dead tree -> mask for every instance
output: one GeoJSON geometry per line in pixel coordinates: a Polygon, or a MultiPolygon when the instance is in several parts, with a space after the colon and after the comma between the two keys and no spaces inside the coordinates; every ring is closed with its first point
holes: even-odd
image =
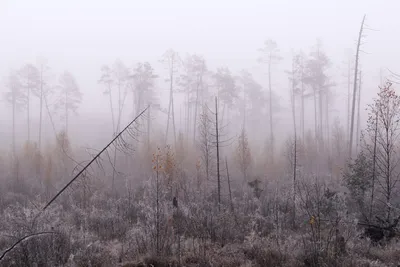
{"type": "Polygon", "coordinates": [[[352,155],[353,139],[354,123],[356,99],[357,87],[358,66],[359,64],[359,55],[360,51],[361,41],[363,34],[364,25],[365,19],[366,16],[364,14],[359,32],[359,33],[356,52],[355,66],[354,79],[353,90],[352,109],[350,127],[350,134],[349,153],[349,157],[351,160],[352,155]]]}
{"type": "Polygon", "coordinates": [[[126,138],[130,137],[134,139],[138,136],[135,132],[137,128],[136,125],[141,117],[144,115],[148,108],[146,108],[138,115],[121,131],[117,135],[98,153],[68,182],[62,189],[58,191],[56,195],[44,206],[43,211],[49,206],[77,179],[95,162],[98,162],[98,160],[101,160],[101,155],[112,145],[122,150],[126,150],[129,149],[129,143],[125,142],[126,138]]]}
{"type": "Polygon", "coordinates": [[[358,153],[360,140],[360,120],[360,112],[361,94],[361,90],[362,80],[361,71],[360,69],[359,80],[360,78],[358,89],[357,114],[357,120],[356,137],[356,153],[358,153]]]}
{"type": "Polygon", "coordinates": [[[174,102],[174,92],[173,94],[174,86],[174,74],[176,73],[177,69],[177,64],[180,59],[178,53],[171,49],[168,49],[163,56],[163,60],[162,61],[166,63],[168,65],[169,77],[168,79],[169,83],[169,98],[168,115],[167,122],[166,135],[166,139],[165,143],[169,142],[168,141],[168,136],[170,124],[171,114],[172,116],[172,123],[174,138],[174,147],[176,147],[177,138],[176,133],[175,121],[174,102]]]}
{"type": "Polygon", "coordinates": [[[291,98],[292,110],[293,123],[294,139],[294,147],[293,174],[293,224],[295,224],[296,210],[296,184],[297,164],[297,131],[296,126],[295,105],[295,99],[296,83],[294,67],[295,63],[293,59],[292,64],[292,73],[291,84],[292,86],[290,94],[291,98]]]}
{"type": "Polygon", "coordinates": [[[259,62],[266,63],[267,63],[268,67],[268,77],[269,99],[269,113],[270,135],[270,139],[271,159],[271,163],[273,163],[274,159],[274,142],[273,119],[273,111],[272,102],[273,104],[272,95],[273,97],[272,90],[272,72],[271,68],[273,64],[283,59],[278,55],[279,51],[279,50],[275,41],[271,40],[266,40],[264,43],[264,47],[258,50],[263,53],[263,55],[259,60],[259,62]]]}
{"type": "Polygon", "coordinates": [[[234,212],[234,208],[232,198],[231,186],[230,182],[230,178],[228,166],[228,162],[226,156],[225,158],[226,167],[227,179],[228,183],[229,197],[230,201],[231,211],[234,212]]]}
{"type": "Polygon", "coordinates": [[[217,164],[217,170],[218,196],[218,208],[220,211],[221,197],[221,182],[220,169],[220,165],[219,148],[220,150],[219,143],[219,136],[218,117],[218,101],[216,96],[215,98],[215,117],[216,123],[215,121],[216,128],[215,126],[216,132],[216,146],[217,160],[216,158],[217,164]]]}
{"type": "Polygon", "coordinates": [[[12,150],[13,160],[16,156],[16,148],[15,137],[16,133],[15,128],[16,118],[17,112],[24,108],[26,105],[26,100],[27,102],[26,95],[22,90],[22,86],[18,77],[15,72],[11,72],[7,78],[6,85],[9,90],[4,95],[6,101],[11,104],[12,110],[12,150]]]}

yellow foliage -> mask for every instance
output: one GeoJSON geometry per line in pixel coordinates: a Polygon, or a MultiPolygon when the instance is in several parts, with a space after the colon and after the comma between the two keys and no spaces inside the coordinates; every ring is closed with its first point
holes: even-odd
{"type": "Polygon", "coordinates": [[[315,224],[315,217],[313,216],[312,215],[309,222],[311,225],[315,224]]]}

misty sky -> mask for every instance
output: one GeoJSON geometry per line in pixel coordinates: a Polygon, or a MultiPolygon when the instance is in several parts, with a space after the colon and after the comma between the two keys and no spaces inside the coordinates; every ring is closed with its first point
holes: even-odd
{"type": "MultiPolygon", "coordinates": [[[[108,112],[107,100],[102,94],[101,86],[97,84],[101,65],[112,62],[117,58],[122,59],[126,65],[131,66],[139,61],[151,61],[159,74],[162,69],[158,61],[166,49],[171,47],[183,55],[195,52],[204,55],[210,68],[226,65],[236,72],[244,68],[251,70],[262,84],[266,85],[262,67],[256,61],[258,54],[257,49],[261,47],[265,39],[270,38],[276,40],[285,60],[275,69],[277,73],[274,84],[275,90],[279,95],[287,96],[287,79],[283,71],[289,68],[291,59],[291,49],[303,49],[307,54],[318,38],[322,40],[324,49],[333,62],[331,73],[338,85],[335,89],[340,96],[348,90],[339,83],[344,82],[345,78],[336,78],[345,72],[346,48],[354,48],[362,16],[367,13],[367,25],[379,31],[367,31],[366,43],[363,48],[368,54],[363,54],[361,62],[365,78],[366,91],[374,91],[379,80],[379,68],[387,68],[400,72],[400,67],[396,66],[400,41],[397,32],[400,27],[398,12],[400,5],[399,1],[346,0],[303,0],[255,1],[217,0],[187,1],[182,0],[156,1],[115,0],[111,1],[91,0],[71,0],[65,1],[43,0],[0,0],[0,73],[2,77],[6,76],[10,69],[21,67],[24,63],[33,62],[40,56],[46,57],[54,73],[58,74],[65,69],[70,71],[75,75],[84,94],[84,104],[79,110],[80,114],[108,112]]],[[[0,111],[5,111],[3,103],[0,111]]]]}

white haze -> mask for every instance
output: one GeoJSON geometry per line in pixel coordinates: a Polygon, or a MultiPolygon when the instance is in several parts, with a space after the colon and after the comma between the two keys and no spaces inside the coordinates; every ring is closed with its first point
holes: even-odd
{"type": "MultiPolygon", "coordinates": [[[[175,0],[163,1],[129,1],[71,0],[67,1],[37,0],[0,0],[0,76],[5,78],[11,69],[16,69],[29,62],[34,63],[41,57],[46,57],[54,75],[68,69],[76,77],[83,95],[83,103],[78,110],[79,116],[70,119],[75,142],[92,144],[99,135],[95,133],[102,129],[108,137],[111,132],[109,109],[107,99],[102,93],[103,89],[97,82],[100,76],[100,67],[104,64],[112,64],[118,57],[129,67],[140,61],[149,61],[160,76],[157,86],[162,95],[167,95],[168,85],[163,82],[166,73],[158,61],[167,48],[172,48],[184,56],[188,53],[203,54],[210,69],[226,65],[235,74],[247,68],[263,86],[267,87],[266,67],[257,63],[258,50],[269,37],[276,41],[284,59],[275,68],[273,74],[273,89],[282,99],[282,104],[289,109],[287,76],[284,71],[290,68],[292,52],[301,49],[308,53],[318,37],[322,42],[324,50],[332,62],[330,74],[337,85],[332,89],[336,92],[335,107],[343,125],[345,121],[347,87],[345,76],[348,49],[355,50],[356,40],[362,17],[367,14],[367,26],[375,31],[367,30],[361,61],[363,76],[363,106],[369,103],[376,92],[380,79],[380,68],[386,76],[389,70],[400,72],[400,67],[396,66],[400,41],[397,33],[400,26],[398,11],[400,5],[398,1],[344,0],[324,1],[318,0],[242,1],[228,0],[179,1],[175,0]]],[[[0,103],[0,136],[3,145],[10,142],[10,109],[3,99],[0,103]]],[[[281,133],[291,131],[290,112],[286,119],[278,122],[281,133]]],[[[19,136],[24,136],[25,121],[22,114],[18,122],[19,136]]],[[[166,97],[161,97],[163,107],[167,106],[166,97]]],[[[5,85],[1,82],[0,91],[6,91],[5,85]]],[[[175,109],[179,114],[179,104],[175,109]]],[[[127,106],[127,114],[132,112],[127,106]]]]}

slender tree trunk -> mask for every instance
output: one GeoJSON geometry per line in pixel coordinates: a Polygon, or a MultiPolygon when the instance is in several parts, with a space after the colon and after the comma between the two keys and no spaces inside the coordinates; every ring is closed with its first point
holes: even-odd
{"type": "MultiPolygon", "coordinates": [[[[120,124],[122,109],[121,87],[121,81],[118,81],[118,116],[117,121],[115,134],[117,134],[118,133],[120,128],[120,124]]],[[[116,173],[117,155],[117,148],[115,145],[114,149],[113,162],[113,167],[112,165],[113,170],[112,183],[112,195],[115,196],[116,196],[116,192],[115,181],[116,173]]]]}
{"type": "Polygon", "coordinates": [[[190,133],[190,90],[188,87],[187,96],[187,108],[186,113],[187,111],[186,122],[186,135],[187,139],[189,139],[190,133]]]}
{"type": "Polygon", "coordinates": [[[318,127],[319,129],[318,131],[320,143],[321,148],[323,149],[324,145],[323,125],[323,113],[324,115],[323,108],[323,93],[321,88],[319,88],[318,101],[319,99],[319,123],[318,127]]]}
{"type": "Polygon", "coordinates": [[[64,88],[66,89],[65,96],[65,131],[67,138],[68,136],[68,88],[64,88]]]}
{"type": "Polygon", "coordinates": [[[305,99],[304,92],[304,69],[303,58],[301,61],[301,136],[303,141],[304,141],[305,133],[305,129],[304,131],[305,126],[304,117],[305,117],[304,106],[304,97],[305,99]]]}
{"type": "Polygon", "coordinates": [[[293,218],[294,227],[295,227],[296,217],[296,190],[297,172],[297,136],[295,133],[294,148],[294,154],[293,179],[293,210],[294,208],[293,215],[294,213],[293,218]]]}
{"type": "Polygon", "coordinates": [[[169,131],[170,117],[172,113],[172,123],[174,138],[174,144],[176,148],[176,136],[175,117],[174,110],[173,91],[173,83],[174,75],[173,77],[174,65],[174,59],[172,59],[172,61],[170,71],[170,97],[169,106],[167,123],[166,138],[166,145],[168,142],[168,133],[169,131]]]}
{"type": "Polygon", "coordinates": [[[243,127],[241,136],[242,156],[241,154],[242,162],[243,165],[242,165],[243,181],[243,187],[245,186],[248,181],[247,178],[247,171],[245,162],[246,160],[246,153],[245,148],[246,150],[245,141],[245,130],[243,127]]]}
{"type": "Polygon", "coordinates": [[[317,141],[319,137],[318,134],[318,129],[317,112],[317,93],[315,87],[314,90],[314,117],[315,137],[317,141]]]}
{"type": "Polygon", "coordinates": [[[376,111],[375,118],[375,124],[374,139],[373,154],[372,178],[371,193],[371,197],[369,213],[369,221],[371,221],[372,217],[372,211],[374,199],[376,174],[376,170],[377,154],[377,142],[378,122],[378,114],[376,111]]]}
{"type": "Polygon", "coordinates": [[[293,172],[293,227],[295,227],[296,215],[296,184],[297,164],[297,129],[296,124],[295,103],[295,87],[294,66],[294,62],[292,62],[292,75],[293,75],[292,79],[292,83],[291,98],[293,123],[294,139],[294,151],[293,172]]]}
{"type": "Polygon", "coordinates": [[[122,115],[122,111],[123,105],[121,93],[121,85],[120,83],[122,82],[119,82],[118,87],[118,117],[116,129],[117,134],[120,130],[120,123],[122,115]]]}
{"type": "Polygon", "coordinates": [[[234,208],[232,198],[231,187],[230,182],[230,178],[227,159],[225,156],[226,167],[227,177],[228,184],[229,196],[230,201],[231,211],[234,212],[234,208]]]}
{"type": "Polygon", "coordinates": [[[157,170],[156,173],[156,254],[159,255],[160,249],[160,226],[159,217],[160,213],[159,208],[159,189],[160,191],[159,184],[159,169],[158,171],[159,165],[159,157],[157,154],[156,166],[157,170]]]}
{"type": "Polygon", "coordinates": [[[13,160],[17,159],[16,158],[16,154],[15,139],[15,125],[16,107],[16,99],[15,92],[12,92],[12,126],[12,142],[13,160]]]}
{"type": "Polygon", "coordinates": [[[172,114],[172,122],[173,126],[174,140],[174,144],[175,148],[177,147],[176,144],[177,144],[176,127],[175,120],[174,105],[174,101],[173,92],[172,94],[171,104],[172,114]]]}
{"type": "Polygon", "coordinates": [[[304,91],[303,83],[302,81],[302,85],[301,92],[302,90],[301,101],[301,131],[302,139],[304,142],[305,134],[305,117],[304,104],[305,100],[304,91]]]}
{"type": "Polygon", "coordinates": [[[195,103],[194,118],[193,135],[193,145],[195,145],[196,139],[197,122],[197,118],[199,97],[199,89],[201,85],[202,87],[202,75],[201,73],[199,80],[198,85],[197,83],[196,94],[196,99],[195,103]]]}
{"type": "Polygon", "coordinates": [[[348,84],[347,101],[347,130],[348,140],[350,136],[350,118],[351,100],[350,102],[351,96],[351,64],[349,59],[348,66],[348,84]]]}
{"type": "Polygon", "coordinates": [[[271,151],[270,156],[272,165],[274,162],[274,143],[273,124],[273,111],[272,102],[273,104],[272,97],[272,89],[271,74],[272,54],[271,52],[269,56],[268,69],[268,73],[269,93],[269,107],[270,131],[270,147],[271,151]]]}
{"type": "Polygon", "coordinates": [[[355,110],[355,106],[357,86],[358,65],[359,61],[359,54],[361,43],[362,33],[363,31],[365,18],[366,16],[364,15],[361,25],[359,33],[357,46],[356,55],[355,67],[354,80],[353,92],[352,107],[351,119],[350,132],[349,154],[349,156],[350,160],[352,156],[353,138],[355,110]]]}
{"type": "Polygon", "coordinates": [[[219,147],[219,142],[218,115],[218,101],[216,96],[215,101],[215,107],[216,113],[215,111],[216,125],[216,143],[217,161],[217,180],[218,186],[217,184],[218,194],[218,209],[220,212],[221,194],[220,173],[220,166],[219,147]]]}
{"type": "Polygon", "coordinates": [[[329,156],[331,151],[330,148],[330,120],[329,103],[329,98],[328,91],[326,91],[325,95],[325,99],[326,107],[325,105],[326,112],[325,110],[326,116],[326,146],[329,154],[329,156]]]}
{"type": "Polygon", "coordinates": [[[359,75],[360,79],[358,89],[358,101],[357,106],[358,104],[357,111],[357,120],[356,137],[356,153],[357,155],[359,151],[360,133],[360,109],[361,95],[362,75],[361,77],[362,73],[360,70],[359,75]]]}
{"type": "Polygon", "coordinates": [[[42,122],[43,104],[43,93],[44,95],[43,88],[43,68],[41,65],[40,80],[40,98],[39,115],[39,132],[38,141],[38,145],[39,153],[41,150],[42,130],[42,122]]]}
{"type": "Polygon", "coordinates": [[[172,100],[172,83],[171,81],[170,90],[170,95],[168,111],[167,120],[166,136],[165,139],[165,145],[168,144],[168,137],[170,121],[171,112],[172,100]]]}
{"type": "Polygon", "coordinates": [[[112,95],[111,86],[109,83],[109,102],[111,114],[112,119],[113,135],[117,132],[117,130],[115,126],[115,119],[113,106],[112,95]]]}
{"type": "Polygon", "coordinates": [[[30,142],[30,82],[28,77],[27,95],[27,132],[28,142],[30,142]]]}
{"type": "Polygon", "coordinates": [[[150,103],[148,111],[147,126],[147,146],[149,152],[150,150],[150,139],[151,123],[151,105],[150,103]]]}
{"type": "Polygon", "coordinates": [[[246,126],[246,95],[245,91],[246,93],[246,88],[244,84],[243,87],[243,126],[242,126],[244,130],[246,126]]]}

